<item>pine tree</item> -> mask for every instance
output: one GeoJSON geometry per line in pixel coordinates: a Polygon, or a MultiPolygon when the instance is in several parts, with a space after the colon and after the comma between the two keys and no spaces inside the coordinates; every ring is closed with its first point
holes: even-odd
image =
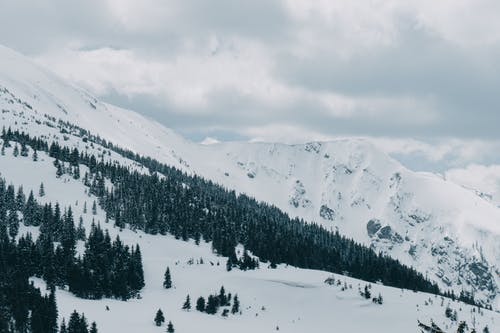
{"type": "Polygon", "coordinates": [[[59,333],[68,333],[64,317],[63,319],[59,330],[59,333]]]}
{"type": "Polygon", "coordinates": [[[220,306],[223,306],[227,305],[227,298],[224,287],[222,286],[219,293],[218,298],[219,298],[219,302],[220,306]]]}
{"type": "Polygon", "coordinates": [[[38,157],[37,150],[33,150],[33,153],[32,158],[34,162],[38,161],[38,157]]]}
{"type": "Polygon", "coordinates": [[[217,297],[211,295],[210,294],[207,300],[207,304],[205,310],[207,314],[216,314],[217,312],[219,303],[217,297]]]}
{"type": "Polygon", "coordinates": [[[172,283],[171,279],[170,270],[168,266],[167,268],[164,275],[164,280],[163,285],[165,289],[170,289],[172,287],[172,283]]]}
{"type": "Polygon", "coordinates": [[[97,207],[95,199],[93,202],[92,209],[92,213],[93,215],[97,215],[97,207]]]}
{"type": "Polygon", "coordinates": [[[170,320],[167,327],[167,331],[165,332],[169,333],[173,333],[175,332],[174,327],[171,321],[170,320]]]}
{"type": "Polygon", "coordinates": [[[79,222],[79,224],[77,229],[76,232],[76,239],[80,240],[85,241],[86,237],[86,233],[85,229],[83,225],[83,219],[80,215],[79,222]]]}
{"type": "Polygon", "coordinates": [[[40,184],[39,191],[39,195],[40,197],[44,197],[45,195],[44,185],[43,182],[40,184]]]}
{"type": "Polygon", "coordinates": [[[47,302],[46,310],[47,312],[45,320],[46,327],[47,325],[48,332],[53,333],[57,333],[57,328],[58,322],[57,324],[58,312],[56,302],[55,293],[55,289],[52,285],[50,292],[47,302]]]}
{"type": "Polygon", "coordinates": [[[28,152],[29,152],[27,147],[23,142],[21,145],[21,150],[20,154],[22,157],[26,157],[28,156],[28,152]]]}
{"type": "Polygon", "coordinates": [[[190,310],[191,308],[190,297],[191,296],[187,295],[186,299],[182,307],[183,310],[190,310]]]}
{"type": "Polygon", "coordinates": [[[196,310],[201,312],[205,312],[205,300],[204,298],[200,296],[197,300],[196,305],[196,310]]]}
{"type": "Polygon", "coordinates": [[[366,299],[370,299],[371,297],[371,293],[368,287],[368,285],[365,285],[363,295],[365,298],[366,299]]]}
{"type": "Polygon", "coordinates": [[[17,143],[16,143],[14,147],[13,154],[14,157],[17,157],[19,154],[19,149],[17,143]]]}
{"type": "Polygon", "coordinates": [[[156,325],[156,326],[160,326],[165,322],[165,318],[163,313],[161,309],[158,309],[155,316],[154,321],[156,325]]]}
{"type": "Polygon", "coordinates": [[[19,231],[19,219],[17,213],[18,212],[14,210],[10,210],[8,214],[7,221],[8,219],[8,226],[9,234],[13,240],[16,237],[19,231]]]}
{"type": "Polygon", "coordinates": [[[98,331],[97,327],[96,322],[92,322],[91,327],[89,333],[98,333],[98,331]]]}
{"type": "Polygon", "coordinates": [[[237,314],[240,310],[240,304],[239,299],[236,293],[233,300],[233,305],[231,311],[232,314],[237,314]]]}

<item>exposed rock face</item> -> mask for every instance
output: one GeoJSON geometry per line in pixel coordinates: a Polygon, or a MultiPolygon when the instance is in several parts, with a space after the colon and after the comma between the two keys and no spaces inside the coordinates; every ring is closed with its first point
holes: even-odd
{"type": "Polygon", "coordinates": [[[319,214],[323,219],[333,221],[335,218],[335,211],[327,206],[326,205],[322,205],[320,208],[320,212],[319,214]]]}
{"type": "Polygon", "coordinates": [[[381,228],[381,224],[379,220],[373,219],[367,223],[367,230],[369,237],[373,237],[381,228]]]}

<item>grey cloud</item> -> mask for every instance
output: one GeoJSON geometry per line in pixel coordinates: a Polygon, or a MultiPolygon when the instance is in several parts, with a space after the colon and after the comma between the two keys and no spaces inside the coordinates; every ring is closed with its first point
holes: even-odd
{"type": "Polygon", "coordinates": [[[224,40],[240,38],[256,41],[266,50],[276,65],[273,74],[276,81],[290,87],[295,87],[314,93],[331,93],[342,94],[350,98],[408,98],[420,101],[421,113],[431,107],[438,116],[434,122],[418,124],[396,122],[393,115],[403,114],[411,119],[410,113],[420,110],[390,110],[380,117],[369,116],[361,109],[351,118],[332,117],[319,101],[312,99],[299,99],[294,103],[281,106],[271,105],[240,94],[237,89],[214,92],[208,98],[208,106],[199,112],[175,106],[164,97],[153,94],[129,96],[117,90],[100,98],[136,110],[194,138],[198,138],[206,133],[218,133],[223,137],[241,138],[241,129],[250,126],[263,126],[271,124],[288,124],[330,135],[377,135],[407,137],[432,137],[445,136],[491,138],[500,138],[497,126],[500,122],[500,103],[498,91],[500,80],[499,44],[467,49],[450,43],[429,31],[416,28],[411,16],[399,18],[397,36],[392,44],[358,49],[348,58],[340,58],[336,49],[343,46],[330,39],[329,30],[317,32],[322,46],[312,57],[297,57],[292,50],[308,47],[297,37],[304,27],[289,17],[281,2],[264,0],[239,2],[229,0],[215,1],[180,1],[180,13],[174,18],[160,23],[155,31],[127,30],[112,18],[103,1],[92,0],[80,2],[62,0],[36,2],[25,0],[8,1],[0,0],[0,42],[24,53],[35,56],[49,51],[54,52],[75,40],[81,42],[83,51],[107,47],[133,50],[142,57],[167,60],[177,55],[186,39],[199,43],[214,34],[224,40]]]}

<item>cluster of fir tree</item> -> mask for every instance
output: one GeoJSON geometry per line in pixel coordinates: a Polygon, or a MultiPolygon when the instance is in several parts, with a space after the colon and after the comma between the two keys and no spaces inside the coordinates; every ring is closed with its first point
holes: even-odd
{"type": "MultiPolygon", "coordinates": [[[[27,276],[35,276],[43,278],[50,287],[57,286],[64,288],[68,286],[70,291],[80,297],[96,299],[104,297],[115,297],[125,300],[137,294],[144,286],[144,280],[141,255],[139,246],[130,248],[122,243],[118,237],[112,242],[108,233],[104,231],[93,223],[88,239],[82,231],[82,227],[75,229],[73,214],[70,207],[62,213],[57,202],[54,207],[49,203],[42,206],[38,204],[31,193],[26,201],[21,187],[16,191],[13,185],[6,186],[6,181],[0,178],[0,231],[4,233],[9,245],[23,253],[17,260],[23,266],[27,276]],[[20,222],[19,215],[23,216],[22,222],[27,226],[39,226],[40,234],[35,242],[29,233],[20,237],[16,242],[20,222]],[[84,255],[76,257],[76,243],[79,235],[86,240],[84,255]]],[[[1,252],[7,248],[0,248],[1,252]]]]}
{"type": "Polygon", "coordinates": [[[226,266],[227,271],[231,271],[234,268],[238,268],[242,270],[252,270],[258,268],[259,268],[259,261],[257,258],[253,258],[249,255],[247,250],[244,250],[243,253],[242,257],[238,259],[237,255],[236,254],[236,250],[234,250],[230,256],[229,256],[227,261],[226,266]]]}
{"type": "Polygon", "coordinates": [[[197,243],[202,239],[212,243],[214,251],[221,255],[231,256],[237,244],[242,244],[255,255],[271,264],[284,263],[303,268],[317,269],[344,274],[372,282],[380,281],[385,285],[440,294],[438,286],[413,269],[387,256],[376,253],[371,249],[313,223],[305,223],[297,218],[293,219],[275,207],[226,189],[200,177],[187,174],[149,158],[145,158],[103,142],[109,148],[148,167],[151,174],[142,174],[121,165],[87,153],[60,146],[56,141],[50,144],[38,138],[32,138],[27,134],[8,130],[3,139],[21,142],[35,149],[47,151],[53,158],[70,163],[79,163],[88,166],[90,174],[86,176],[91,192],[99,197],[99,202],[109,218],[114,219],[116,224],[121,227],[128,225],[152,234],[171,234],[183,240],[194,239],[197,243]],[[104,187],[104,178],[109,179],[114,185],[110,190],[104,187]]]}
{"type": "Polygon", "coordinates": [[[89,326],[86,318],[83,313],[81,316],[75,309],[71,315],[67,325],[64,317],[63,319],[58,333],[98,333],[97,324],[93,321],[89,328],[89,326]]]}
{"type": "MultiPolygon", "coordinates": [[[[197,299],[196,304],[196,310],[202,312],[213,315],[217,314],[220,308],[223,308],[221,316],[227,317],[230,313],[235,314],[240,313],[240,302],[236,293],[233,298],[231,293],[227,293],[222,285],[218,294],[213,294],[208,296],[206,300],[201,296],[197,299]]],[[[190,296],[188,295],[183,305],[182,309],[188,310],[191,308],[190,301],[190,296]]]]}
{"type": "MultiPolygon", "coordinates": [[[[156,326],[161,326],[163,325],[165,321],[165,317],[162,310],[160,309],[159,308],[155,315],[154,320],[156,326]]],[[[167,325],[167,329],[166,332],[169,333],[174,333],[175,331],[173,323],[170,320],[167,325]]]]}
{"type": "Polygon", "coordinates": [[[83,258],[78,258],[75,264],[69,272],[69,290],[79,297],[97,299],[104,297],[116,297],[125,300],[136,295],[144,286],[144,279],[140,249],[138,245],[130,248],[122,243],[118,235],[112,243],[110,236],[107,232],[103,232],[99,225],[93,224],[88,238],[85,244],[85,250],[83,258]]]}

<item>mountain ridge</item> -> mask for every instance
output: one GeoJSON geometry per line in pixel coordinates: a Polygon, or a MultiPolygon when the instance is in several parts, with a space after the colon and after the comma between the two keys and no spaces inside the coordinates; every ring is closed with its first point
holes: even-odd
{"type": "Polygon", "coordinates": [[[301,145],[291,145],[272,143],[243,143],[239,142],[202,145],[190,142],[161,124],[130,111],[101,102],[86,92],[69,84],[14,51],[1,47],[0,52],[0,103],[3,125],[41,135],[47,135],[49,126],[56,128],[51,134],[53,139],[77,146],[81,144],[72,139],[65,140],[65,135],[57,128],[59,120],[73,124],[97,134],[108,141],[180,169],[212,180],[226,187],[275,205],[289,214],[319,223],[332,230],[336,230],[412,266],[436,279],[443,288],[470,289],[480,297],[498,303],[498,286],[500,282],[500,210],[471,192],[431,174],[412,172],[393,159],[378,150],[365,139],[341,139],[330,142],[314,142],[301,145]]]}

